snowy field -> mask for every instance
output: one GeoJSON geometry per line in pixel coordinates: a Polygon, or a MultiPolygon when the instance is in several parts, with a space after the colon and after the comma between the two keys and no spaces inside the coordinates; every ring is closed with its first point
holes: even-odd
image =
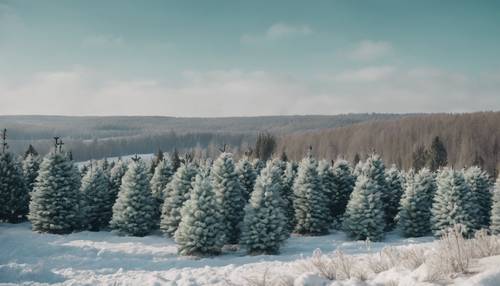
{"type": "MultiPolygon", "coordinates": [[[[379,252],[385,246],[407,247],[412,244],[416,247],[430,248],[434,245],[433,238],[403,239],[394,234],[388,235],[384,243],[372,243],[367,247],[366,243],[348,241],[343,233],[337,233],[326,236],[314,237],[292,237],[285,244],[280,255],[247,256],[241,251],[225,251],[223,255],[213,258],[196,259],[176,256],[177,249],[173,240],[157,235],[151,235],[143,238],[131,237],[121,237],[108,232],[83,232],[65,235],[39,234],[31,231],[29,223],[17,224],[0,224],[0,285],[34,285],[51,284],[76,285],[258,285],[254,282],[267,271],[288,275],[295,278],[295,285],[328,285],[332,282],[307,273],[300,264],[307,260],[317,248],[326,253],[341,249],[345,254],[360,255],[379,252]]],[[[500,285],[500,271],[494,268],[500,268],[500,260],[497,256],[479,260],[476,264],[483,273],[460,278],[456,281],[466,285],[500,285]]],[[[388,279],[401,278],[410,275],[408,271],[397,272],[393,269],[378,274],[373,283],[350,281],[333,285],[384,285],[388,279]]],[[[400,285],[418,285],[412,283],[400,285]]]]}

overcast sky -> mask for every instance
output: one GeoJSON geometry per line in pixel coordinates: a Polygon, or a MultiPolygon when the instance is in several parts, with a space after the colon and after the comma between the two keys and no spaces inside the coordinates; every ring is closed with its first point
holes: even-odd
{"type": "Polygon", "coordinates": [[[280,115],[291,114],[333,114],[355,112],[455,112],[500,109],[500,1],[421,1],[386,0],[374,1],[347,0],[343,1],[123,1],[24,1],[0,0],[0,114],[121,115],[218,116],[280,115]]]}

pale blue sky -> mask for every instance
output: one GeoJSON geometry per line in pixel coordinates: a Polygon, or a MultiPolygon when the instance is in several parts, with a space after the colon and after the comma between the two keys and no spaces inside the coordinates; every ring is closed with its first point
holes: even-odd
{"type": "Polygon", "coordinates": [[[0,0],[0,95],[7,104],[0,105],[0,114],[95,114],[99,115],[128,114],[188,116],[215,116],[281,114],[331,114],[351,112],[420,112],[494,110],[500,109],[500,1],[199,1],[19,1],[0,0]]]}

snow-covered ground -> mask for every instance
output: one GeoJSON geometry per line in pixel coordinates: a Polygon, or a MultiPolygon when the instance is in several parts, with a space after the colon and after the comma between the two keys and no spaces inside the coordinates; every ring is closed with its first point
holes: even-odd
{"type": "MultiPolygon", "coordinates": [[[[280,255],[246,256],[243,251],[226,251],[219,257],[198,259],[176,256],[177,249],[174,241],[156,234],[141,238],[133,237],[121,237],[109,232],[83,232],[66,235],[39,234],[31,231],[29,223],[15,224],[0,224],[0,284],[26,285],[49,284],[78,285],[246,285],[266,272],[283,273],[295,278],[296,285],[328,285],[332,282],[307,273],[298,266],[309,258],[316,249],[321,249],[322,253],[328,253],[341,249],[345,254],[360,255],[377,252],[386,246],[405,247],[412,244],[416,247],[431,248],[435,245],[433,238],[403,239],[394,234],[388,235],[384,243],[351,242],[340,232],[325,236],[315,237],[291,237],[283,247],[280,255]]],[[[465,277],[457,277],[454,281],[463,285],[500,285],[500,257],[495,256],[481,259],[474,264],[473,273],[465,277]]],[[[392,269],[381,273],[367,283],[351,281],[345,283],[332,285],[395,285],[394,280],[410,277],[416,273],[401,269],[392,269]]],[[[398,285],[416,285],[413,279],[406,279],[409,284],[398,285]]]]}

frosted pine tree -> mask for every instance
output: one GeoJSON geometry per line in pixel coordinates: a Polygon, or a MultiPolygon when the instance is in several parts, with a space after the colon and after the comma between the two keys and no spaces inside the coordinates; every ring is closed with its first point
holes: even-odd
{"type": "Polygon", "coordinates": [[[475,204],[473,195],[466,183],[462,172],[449,168],[444,168],[439,173],[437,179],[437,190],[433,200],[431,221],[432,225],[432,229],[435,236],[440,236],[451,227],[460,224],[464,227],[465,234],[469,235],[473,233],[476,224],[475,217],[472,215],[475,211],[475,204]]]}
{"type": "Polygon", "coordinates": [[[294,231],[300,234],[305,234],[318,235],[327,233],[330,222],[330,218],[328,206],[328,200],[323,190],[317,170],[318,164],[311,154],[309,154],[304,158],[303,158],[299,165],[298,173],[293,186],[294,192],[294,201],[295,223],[296,223],[294,231]]]}
{"type": "Polygon", "coordinates": [[[163,203],[165,199],[165,194],[164,192],[168,183],[171,181],[174,174],[173,165],[168,155],[167,155],[157,162],[154,171],[153,176],[150,182],[151,189],[152,195],[155,200],[155,207],[156,211],[155,220],[159,221],[161,214],[161,210],[163,203]]]}
{"type": "Polygon", "coordinates": [[[257,158],[253,160],[253,166],[255,171],[258,177],[258,174],[259,176],[261,170],[266,166],[266,162],[257,158]]]}
{"type": "Polygon", "coordinates": [[[288,229],[290,232],[293,231],[295,224],[295,215],[293,203],[294,201],[293,185],[297,174],[296,169],[293,162],[287,162],[286,168],[282,178],[282,195],[284,202],[284,209],[287,220],[288,229]]]}
{"type": "Polygon", "coordinates": [[[0,154],[0,221],[6,221],[14,223],[24,220],[28,212],[29,198],[29,190],[24,179],[21,167],[14,157],[10,152],[5,151],[0,154]]]}
{"type": "Polygon", "coordinates": [[[405,190],[400,203],[400,210],[398,216],[398,223],[404,236],[407,237],[418,237],[428,235],[431,230],[431,210],[433,197],[436,190],[436,186],[433,174],[427,168],[423,168],[415,176],[406,176],[405,190]]]}
{"type": "Polygon", "coordinates": [[[333,167],[333,171],[335,182],[337,188],[337,192],[333,194],[332,198],[333,198],[332,206],[333,214],[334,218],[338,219],[342,217],[345,212],[346,207],[355,184],[356,178],[352,173],[353,171],[348,161],[339,159],[335,162],[333,167]]]}
{"type": "Polygon", "coordinates": [[[477,221],[476,229],[487,228],[489,227],[491,214],[492,197],[490,180],[488,174],[480,168],[476,166],[477,167],[472,167],[466,170],[465,175],[466,182],[470,189],[473,194],[476,206],[474,208],[477,212],[476,223],[477,221]]]}
{"type": "Polygon", "coordinates": [[[30,193],[34,190],[36,179],[40,165],[40,158],[36,155],[29,153],[23,161],[22,164],[22,169],[26,184],[30,193]]]}
{"type": "Polygon", "coordinates": [[[44,232],[62,234],[68,233],[80,229],[81,225],[80,200],[80,193],[78,188],[75,167],[67,155],[57,151],[53,151],[46,156],[41,163],[34,190],[31,194],[31,201],[29,207],[29,213],[28,217],[31,222],[33,231],[44,232]]]}
{"type": "Polygon", "coordinates": [[[500,175],[499,175],[496,181],[495,187],[493,193],[491,214],[490,229],[492,233],[492,234],[499,235],[500,233],[500,175]]]}
{"type": "Polygon", "coordinates": [[[253,166],[248,159],[248,158],[245,157],[240,160],[237,165],[236,168],[238,175],[240,181],[243,189],[243,195],[245,199],[245,202],[247,202],[254,187],[255,181],[257,177],[257,174],[253,166]]]}
{"type": "Polygon", "coordinates": [[[171,238],[175,233],[181,220],[181,210],[184,203],[189,198],[192,187],[192,181],[196,175],[196,170],[193,164],[184,162],[179,166],[170,183],[168,183],[164,192],[165,198],[162,208],[162,211],[160,223],[160,229],[171,238]]]}
{"type": "Polygon", "coordinates": [[[211,173],[213,188],[219,203],[222,208],[224,216],[226,242],[230,244],[234,244],[238,243],[241,231],[240,227],[243,219],[245,202],[242,188],[240,184],[233,159],[232,154],[224,152],[214,162],[211,173]]]}
{"type": "Polygon", "coordinates": [[[109,198],[109,202],[111,206],[114,205],[115,202],[121,187],[122,179],[126,172],[128,168],[127,164],[121,160],[118,160],[110,171],[109,178],[109,184],[108,186],[110,194],[109,198]]]}
{"type": "Polygon", "coordinates": [[[140,158],[136,158],[130,164],[127,171],[123,177],[122,182],[118,196],[113,208],[113,213],[110,225],[112,229],[123,235],[138,236],[144,236],[148,234],[154,226],[155,223],[153,218],[155,213],[154,201],[149,186],[148,170],[144,162],[140,158]]]}
{"type": "Polygon", "coordinates": [[[281,173],[278,166],[269,161],[257,179],[254,190],[246,207],[240,244],[251,254],[274,254],[278,253],[280,247],[288,236],[288,231],[287,220],[282,205],[280,177],[281,173]]]}
{"type": "Polygon", "coordinates": [[[383,239],[385,225],[384,212],[384,205],[382,201],[382,195],[378,185],[377,181],[363,173],[361,173],[357,180],[346,209],[343,223],[343,227],[350,237],[357,240],[362,240],[369,239],[372,241],[379,241],[383,239]]]}
{"type": "Polygon", "coordinates": [[[396,223],[395,218],[398,213],[402,194],[403,194],[404,180],[403,176],[394,164],[386,173],[385,179],[386,183],[385,204],[385,217],[386,229],[392,229],[396,223]]]}
{"type": "Polygon", "coordinates": [[[83,218],[84,228],[94,231],[98,231],[108,226],[110,220],[112,215],[112,205],[109,204],[109,198],[110,194],[108,188],[108,179],[100,166],[96,166],[89,170],[82,179],[82,181],[80,189],[83,202],[82,205],[83,218]]]}
{"type": "Polygon", "coordinates": [[[214,255],[219,254],[224,244],[224,224],[222,211],[218,204],[213,190],[209,178],[201,175],[197,175],[193,184],[193,189],[190,193],[190,197],[185,203],[181,211],[181,220],[175,235],[175,240],[178,245],[178,252],[182,255],[193,255],[197,256],[214,255]]]}
{"type": "Polygon", "coordinates": [[[325,160],[321,160],[318,164],[318,175],[320,179],[324,193],[324,194],[327,199],[327,206],[329,210],[329,215],[332,219],[337,212],[339,211],[335,209],[336,205],[333,203],[337,200],[336,195],[338,194],[338,190],[335,179],[332,166],[329,162],[325,160]]]}
{"type": "MultiPolygon", "coordinates": [[[[386,176],[386,171],[384,163],[378,154],[375,153],[370,155],[362,167],[361,172],[370,178],[376,185],[377,191],[380,192],[382,203],[383,201],[385,216],[386,226],[387,228],[387,222],[392,222],[391,215],[391,193],[387,187],[386,176]]],[[[400,195],[398,199],[399,202],[400,195]]]]}

